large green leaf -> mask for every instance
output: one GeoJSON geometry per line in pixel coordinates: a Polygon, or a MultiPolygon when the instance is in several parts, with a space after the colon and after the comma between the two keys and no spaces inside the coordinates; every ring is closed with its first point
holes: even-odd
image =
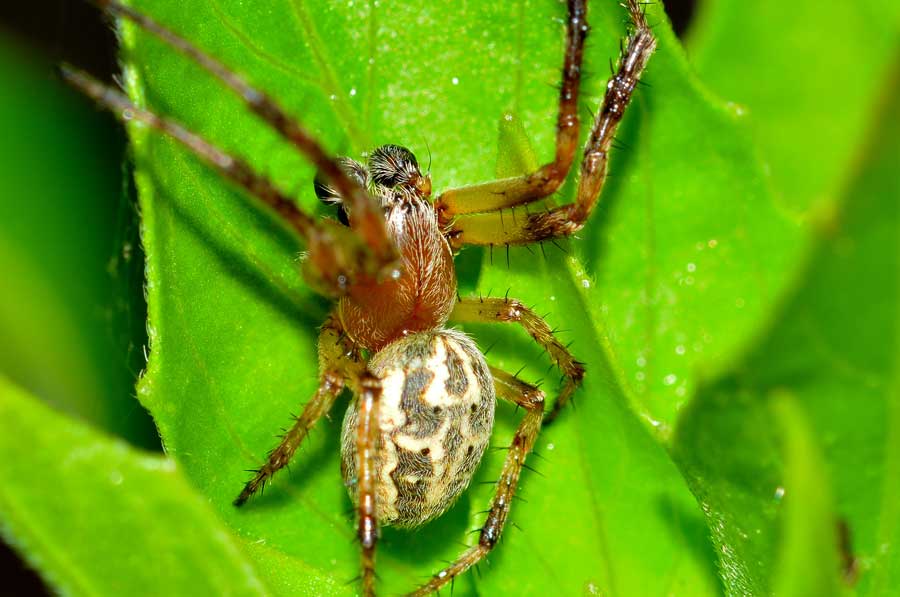
{"type": "MultiPolygon", "coordinates": [[[[229,504],[247,476],[242,470],[259,463],[277,431],[311,394],[315,384],[315,328],[328,306],[312,297],[297,276],[296,242],[191,157],[145,130],[134,126],[147,249],[152,357],[139,395],[157,419],[166,446],[241,535],[344,580],[353,577],[357,559],[337,464],[338,424],[325,422],[298,457],[292,476],[282,475],[268,494],[239,512],[229,504]]],[[[561,43],[560,8],[551,2],[459,8],[447,2],[421,8],[404,6],[334,8],[282,2],[251,12],[238,3],[213,2],[187,8],[179,3],[154,2],[145,8],[276,95],[335,150],[358,151],[389,140],[408,144],[422,156],[428,138],[438,187],[489,179],[497,167],[496,124],[510,109],[522,121],[542,159],[552,152],[555,91],[561,43]],[[416,23],[415,27],[391,28],[392,23],[416,23]]],[[[660,591],[677,586],[713,587],[700,520],[689,492],[663,450],[628,409],[629,400],[614,371],[625,366],[605,355],[595,277],[557,254],[534,270],[527,252],[519,251],[513,268],[489,267],[479,287],[486,292],[494,278],[528,302],[542,302],[562,327],[579,327],[572,347],[591,369],[578,416],[567,417],[540,442],[549,460],[545,480],[531,476],[523,485],[528,504],[517,507],[513,520],[527,532],[509,534],[482,583],[511,591],[597,588],[630,594],[651,580],[660,591]],[[575,531],[560,532],[559,517],[580,521],[575,531]]],[[[229,149],[238,151],[287,189],[298,189],[303,204],[314,205],[309,189],[310,169],[197,67],[128,26],[124,31],[129,87],[134,97],[178,118],[229,149]]],[[[489,498],[486,487],[474,490],[444,519],[414,534],[386,531],[379,558],[385,590],[407,589],[455,554],[489,498]]],[[[715,159],[726,167],[732,153],[751,154],[728,115],[710,104],[690,81],[673,37],[662,24],[659,63],[679,66],[673,73],[658,67],[652,80],[656,93],[698,105],[693,116],[723,134],[715,159]]],[[[621,9],[612,4],[593,9],[596,38],[591,63],[606,64],[623,32],[621,9]]],[[[512,349],[498,346],[494,362],[512,368],[538,354],[522,333],[512,349]]],[[[765,197],[752,166],[742,165],[725,176],[757,189],[748,195],[764,211],[765,197]]],[[[502,446],[516,418],[502,407],[496,442],[502,446]]],[[[497,474],[502,452],[489,457],[478,480],[497,474]]],[[[748,251],[728,244],[715,226],[702,240],[718,237],[729,255],[748,251]]],[[[764,302],[751,300],[745,327],[760,315],[764,302]]],[[[595,104],[603,82],[595,79],[588,85],[588,96],[595,104]]],[[[617,245],[618,259],[629,259],[633,248],[617,245]]],[[[677,171],[668,166],[660,185],[666,186],[677,171]]],[[[479,337],[486,346],[497,332],[487,332],[479,337]]],[[[660,409],[669,413],[673,406],[660,399],[660,409]]],[[[630,342],[621,352],[634,355],[630,342]]],[[[700,238],[691,236],[689,252],[700,238]]]]}
{"type": "MultiPolygon", "coordinates": [[[[0,417],[9,432],[0,434],[0,457],[4,463],[0,495],[3,535],[26,554],[28,559],[60,593],[74,595],[202,594],[219,595],[267,595],[279,582],[278,574],[259,575],[248,557],[255,549],[247,549],[223,525],[205,499],[196,492],[173,460],[137,449],[64,416],[41,403],[0,376],[0,417]],[[27,438],[30,448],[28,458],[22,458],[22,438],[27,438]]],[[[311,593],[328,584],[313,571],[290,569],[295,587],[311,593]]]]}
{"type": "MultiPolygon", "coordinates": [[[[464,252],[463,289],[506,291],[546,310],[590,371],[576,412],[569,412],[539,440],[545,477],[527,475],[512,519],[526,532],[510,531],[480,581],[468,574],[461,586],[496,592],[716,592],[700,511],[675,467],[650,430],[665,438],[677,410],[705,378],[728,370],[750,338],[759,333],[797,267],[804,237],[777,208],[740,116],[706,92],[692,73],[658,6],[649,8],[661,44],[620,137],[627,149],[614,155],[612,178],[601,209],[581,238],[568,244],[569,258],[549,247],[547,259],[517,249],[507,269],[504,256],[464,252]]],[[[241,470],[258,464],[278,431],[315,388],[315,328],[329,307],[310,293],[297,276],[297,242],[244,197],[170,142],[135,124],[131,129],[137,159],[148,261],[151,362],[138,394],[154,415],[167,448],[229,524],[247,540],[259,568],[276,571],[287,591],[293,570],[309,568],[342,581],[356,575],[348,501],[337,471],[338,421],[326,422],[300,453],[291,475],[282,474],[268,494],[238,512],[229,504],[247,476],[241,470]]],[[[423,156],[430,146],[437,189],[492,178],[508,149],[494,132],[507,113],[520,123],[541,161],[551,156],[561,37],[562,6],[550,1],[466,4],[273,2],[251,8],[237,0],[190,3],[158,0],[134,3],[238,70],[303,119],[331,150],[355,155],[382,142],[401,142],[423,156]]],[[[127,87],[135,100],[176,118],[245,158],[312,209],[311,168],[195,65],[128,25],[122,30],[127,87]]],[[[475,487],[447,517],[413,534],[386,530],[378,558],[386,592],[407,589],[455,554],[489,498],[488,487],[475,487]]],[[[540,353],[521,332],[472,327],[484,347],[499,339],[490,361],[512,370],[526,363],[525,377],[546,374],[540,353]]],[[[600,71],[616,52],[624,14],[615,2],[591,4],[594,32],[586,60],[589,70],[600,71]]],[[[516,420],[511,410],[501,406],[495,443],[503,445],[516,420]]],[[[597,104],[605,82],[597,76],[585,84],[585,107],[597,104]]],[[[487,480],[497,473],[502,452],[489,456],[477,479],[487,480]]],[[[572,199],[570,184],[560,199],[572,199]]]]}
{"type": "Polygon", "coordinates": [[[889,0],[864,0],[823,4],[815,0],[794,0],[788,5],[778,0],[763,0],[750,3],[731,0],[703,0],[687,44],[692,61],[705,83],[747,115],[763,160],[772,177],[772,185],[782,207],[804,217],[815,216],[815,210],[832,210],[855,173],[853,169],[865,148],[865,137],[882,98],[888,76],[900,50],[900,4],[889,0]]]}
{"type": "MultiPolygon", "coordinates": [[[[841,520],[847,527],[860,571],[858,594],[879,595],[896,586],[900,565],[897,481],[900,477],[900,398],[897,375],[900,370],[898,263],[897,240],[900,236],[900,214],[897,202],[900,191],[896,176],[900,146],[900,103],[895,88],[890,110],[880,115],[877,141],[868,148],[869,161],[847,194],[838,216],[820,231],[821,238],[802,281],[767,333],[735,371],[702,389],[679,423],[674,450],[707,514],[727,587],[732,594],[764,592],[773,588],[772,569],[783,539],[798,524],[819,540],[811,540],[805,549],[812,554],[824,544],[836,551],[834,532],[841,520]],[[817,490],[812,493],[779,443],[803,442],[807,424],[817,438],[809,453],[803,474],[821,475],[817,490]],[[771,410],[786,402],[796,402],[799,428],[784,430],[771,410]],[[836,519],[822,521],[820,499],[832,493],[836,519]],[[785,516],[780,513],[781,498],[791,506],[785,516]],[[825,471],[813,461],[823,459],[825,471]]],[[[826,556],[814,568],[789,571],[795,581],[780,579],[783,587],[830,574],[826,556]]],[[[790,551],[784,556],[790,561],[803,561],[790,551]]]]}
{"type": "MultiPolygon", "coordinates": [[[[836,594],[842,592],[838,561],[857,557],[859,594],[885,594],[900,578],[898,484],[900,473],[897,324],[897,165],[900,113],[872,110],[896,43],[896,8],[884,7],[873,21],[874,0],[828,12],[803,1],[791,12],[805,25],[773,40],[772,2],[753,9],[725,2],[711,4],[691,46],[714,89],[749,106],[749,120],[705,90],[687,64],[659,6],[648,9],[661,44],[621,131],[601,209],[578,240],[533,251],[464,251],[458,260],[463,293],[506,293],[536,305],[589,369],[573,408],[538,439],[540,473],[526,472],[509,528],[488,566],[459,580],[463,594],[711,594],[720,593],[836,594]],[[807,230],[792,222],[794,215],[842,194],[842,207],[807,230]],[[883,142],[862,146],[864,123],[879,122],[883,142]],[[837,549],[841,526],[850,529],[850,548],[837,549]],[[663,446],[675,421],[674,461],[663,446]]],[[[0,392],[5,470],[0,507],[5,533],[58,590],[78,592],[257,592],[283,594],[351,593],[357,564],[349,502],[338,472],[339,407],[266,493],[238,511],[230,502],[271,444],[316,386],[315,328],[330,308],[299,280],[296,240],[271,218],[174,144],[134,123],[132,133],[144,223],[152,353],[138,394],[155,419],[172,460],[142,455],[42,407],[10,387],[0,392]]],[[[240,0],[135,0],[135,4],[205,48],[278,98],[334,151],[356,155],[379,143],[400,142],[432,158],[436,187],[445,187],[513,173],[551,157],[563,7],[555,2],[409,4],[283,0],[250,7],[240,0]]],[[[312,210],[311,168],[202,70],[128,24],[121,27],[127,87],[135,101],[176,118],[255,165],[312,210]]],[[[491,452],[470,490],[449,514],[415,533],[385,529],[378,551],[382,593],[406,590],[454,556],[480,521],[504,452],[491,452]]],[[[494,364],[532,379],[557,375],[522,330],[468,325],[494,364]]],[[[624,13],[614,2],[593,1],[587,68],[596,73],[616,54],[624,13]]],[[[501,404],[493,443],[504,446],[520,416],[501,404]]],[[[28,348],[36,364],[45,344],[27,343],[30,327],[12,319],[21,338],[3,346],[28,348]]],[[[584,113],[598,102],[606,81],[596,75],[585,82],[584,113]]],[[[7,300],[12,314],[19,296],[37,296],[23,283],[7,300]]],[[[556,201],[572,200],[571,180],[556,201]]]]}

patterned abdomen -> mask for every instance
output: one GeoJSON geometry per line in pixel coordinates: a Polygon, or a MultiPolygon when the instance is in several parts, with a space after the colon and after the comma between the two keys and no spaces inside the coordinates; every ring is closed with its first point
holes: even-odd
{"type": "MultiPolygon", "coordinates": [[[[409,527],[421,525],[445,512],[468,485],[481,459],[490,437],[494,418],[495,398],[493,381],[483,356],[468,336],[453,330],[438,330],[409,335],[392,343],[373,356],[367,367],[383,384],[379,415],[380,427],[379,459],[376,464],[378,483],[376,498],[377,514],[382,524],[409,527]]],[[[345,415],[342,436],[342,473],[352,498],[356,503],[356,431],[358,419],[358,404],[355,399],[345,415]]]]}

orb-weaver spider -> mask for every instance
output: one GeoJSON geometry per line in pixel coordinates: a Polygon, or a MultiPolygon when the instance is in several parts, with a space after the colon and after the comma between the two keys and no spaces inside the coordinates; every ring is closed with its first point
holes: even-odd
{"type": "Polygon", "coordinates": [[[215,59],[153,19],[115,1],[98,2],[108,13],[130,20],[190,58],[219,79],[319,169],[314,191],[322,201],[339,205],[340,220],[316,220],[244,163],[172,120],[134,106],[125,96],[78,71],[63,69],[66,79],[114,113],[142,122],[182,143],[210,166],[288,223],[307,246],[302,274],[315,289],[338,302],[319,334],[319,390],[234,502],[240,506],[289,462],[315,422],[328,412],[344,386],[356,395],[345,418],[342,439],[342,472],[357,510],[357,532],[361,547],[363,592],[375,594],[375,547],[380,523],[416,527],[444,513],[470,482],[491,435],[496,395],[526,410],[512,441],[479,540],[412,594],[423,595],[437,590],[489,554],[501,536],[522,469],[544,421],[544,393],[501,369],[489,367],[471,339],[446,327],[447,322],[512,322],[521,325],[549,354],[565,376],[563,387],[547,418],[553,418],[571,397],[584,375],[584,367],[554,336],[546,322],[514,298],[459,298],[452,255],[465,245],[527,244],[571,235],[583,227],[597,203],[604,182],[614,133],[656,43],[637,0],[625,2],[633,25],[584,148],[575,202],[504,222],[501,211],[552,196],[564,181],[576,155],[579,127],[577,111],[584,43],[588,30],[586,0],[569,0],[554,160],[528,174],[444,191],[432,201],[431,180],[408,149],[388,144],[373,150],[366,163],[329,156],[312,136],[270,98],[215,59]]]}

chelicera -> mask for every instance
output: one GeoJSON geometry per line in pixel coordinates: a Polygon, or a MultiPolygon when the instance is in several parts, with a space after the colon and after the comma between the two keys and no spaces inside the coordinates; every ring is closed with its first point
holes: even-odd
{"type": "Polygon", "coordinates": [[[66,79],[111,111],[142,122],[178,141],[292,227],[307,247],[302,274],[315,289],[337,302],[319,334],[320,379],[315,395],[234,502],[240,507],[289,461],[316,422],[328,413],[344,387],[355,395],[344,419],[341,446],[342,473],[357,511],[357,534],[360,543],[363,593],[375,592],[375,550],[381,524],[415,528],[444,513],[469,484],[491,436],[496,397],[519,405],[525,413],[514,434],[478,541],[412,594],[421,596],[437,590],[481,560],[495,547],[504,529],[522,469],[543,423],[564,408],[584,376],[584,367],[554,336],[544,320],[513,298],[459,298],[453,256],[465,245],[529,244],[571,235],[582,228],[596,205],[606,176],[608,156],[615,131],[656,43],[637,0],[624,3],[633,24],[584,147],[574,202],[505,221],[501,212],[551,196],[565,180],[576,155],[579,133],[578,102],[584,44],[588,31],[586,0],[569,0],[554,159],[527,175],[446,190],[432,199],[432,183],[408,148],[389,144],[373,150],[365,163],[329,156],[313,136],[266,95],[212,57],[151,18],[115,1],[97,2],[111,14],[133,21],[212,73],[318,168],[315,191],[320,200],[338,206],[338,219],[315,219],[239,158],[233,157],[174,121],[135,106],[123,95],[79,71],[64,69],[66,79]],[[561,390],[546,418],[542,390],[490,365],[469,336],[446,326],[455,322],[517,323],[545,349],[565,377],[561,390]]]}

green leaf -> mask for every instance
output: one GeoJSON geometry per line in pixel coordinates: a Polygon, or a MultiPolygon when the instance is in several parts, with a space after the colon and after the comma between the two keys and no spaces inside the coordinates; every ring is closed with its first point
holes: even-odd
{"type": "Polygon", "coordinates": [[[825,596],[842,594],[840,566],[838,556],[839,542],[834,512],[823,460],[811,429],[793,397],[787,393],[774,397],[772,405],[774,418],[781,428],[785,441],[783,448],[785,485],[790,488],[791,494],[784,499],[784,509],[779,556],[773,580],[773,595],[811,595],[825,596]]]}
{"type": "MultiPolygon", "coordinates": [[[[270,595],[270,578],[261,578],[248,559],[256,550],[247,549],[225,528],[205,499],[194,490],[174,460],[138,450],[62,415],[24,393],[5,378],[0,378],[0,418],[10,433],[0,434],[0,457],[4,463],[0,495],[3,536],[25,553],[29,561],[60,594],[99,595],[153,594],[178,595],[217,594],[240,595],[270,595]]],[[[293,571],[295,587],[310,592],[325,586],[314,570],[293,571]]]]}
{"type": "Polygon", "coordinates": [[[746,114],[781,206],[804,217],[815,216],[814,211],[832,209],[855,174],[854,169],[865,148],[864,144],[900,47],[900,5],[890,0],[865,0],[824,4],[815,0],[794,0],[788,5],[778,0],[763,0],[750,3],[724,0],[705,0],[699,3],[699,14],[690,31],[687,47],[698,73],[711,88],[746,114]]]}
{"type": "MultiPolygon", "coordinates": [[[[715,593],[718,589],[699,509],[659,438],[666,438],[680,406],[692,396],[703,379],[727,372],[766,324],[801,262],[806,234],[777,207],[743,118],[712,96],[694,76],[658,5],[649,8],[661,43],[619,138],[631,150],[617,151],[601,208],[582,237],[567,244],[568,257],[549,246],[547,259],[514,249],[507,269],[503,253],[463,252],[462,289],[510,293],[549,312],[589,371],[578,405],[539,439],[544,477],[527,474],[511,519],[526,530],[509,529],[481,579],[469,573],[456,589],[493,592],[715,593]]],[[[238,512],[230,504],[247,476],[242,470],[259,464],[278,431],[313,393],[316,374],[315,333],[329,306],[305,288],[297,272],[297,240],[189,155],[141,126],[132,125],[148,261],[151,361],[138,393],[156,420],[167,448],[231,527],[247,540],[260,569],[279,571],[286,593],[294,570],[309,568],[338,582],[353,578],[357,564],[348,500],[338,470],[339,412],[300,450],[292,474],[282,473],[267,494],[238,512]]],[[[552,156],[561,35],[562,6],[549,2],[409,5],[355,2],[339,5],[284,0],[251,7],[237,0],[190,3],[161,0],[133,3],[175,29],[278,98],[334,151],[356,155],[380,143],[399,142],[432,159],[436,189],[490,179],[498,169],[525,162],[505,159],[494,130],[505,114],[513,113],[540,162],[552,156]]],[[[181,120],[204,136],[245,158],[312,210],[311,168],[200,68],[129,25],[122,30],[128,89],[135,101],[181,120]]],[[[474,486],[448,515],[413,534],[386,529],[378,554],[384,592],[407,590],[456,554],[490,498],[489,487],[474,486]]],[[[470,328],[484,348],[497,340],[490,362],[513,371],[524,363],[526,380],[546,376],[546,363],[522,331],[470,328]]],[[[620,7],[593,2],[590,19],[595,28],[585,64],[596,73],[616,54],[624,17],[620,7]]],[[[502,405],[494,441],[503,446],[518,418],[502,405]]],[[[599,76],[586,81],[583,106],[597,106],[605,82],[599,76]]],[[[489,456],[475,481],[492,480],[503,453],[489,456]]],[[[764,554],[772,570],[774,542],[764,554]]],[[[571,183],[557,200],[572,200],[571,183]]]]}
{"type": "MultiPolygon", "coordinates": [[[[297,458],[291,475],[281,474],[267,494],[239,512],[230,503],[246,478],[245,469],[257,465],[275,440],[274,435],[313,393],[316,373],[315,333],[328,308],[298,280],[295,241],[194,159],[140,127],[133,127],[145,224],[152,356],[139,395],[157,419],[165,445],[232,526],[250,541],[264,541],[273,551],[343,580],[354,577],[358,559],[337,459],[339,424],[325,421],[297,458]]],[[[405,142],[422,156],[428,139],[438,188],[492,178],[497,161],[495,124],[511,109],[523,123],[542,159],[551,154],[556,92],[548,84],[557,80],[561,49],[560,7],[550,5],[486,5],[460,12],[454,5],[434,5],[423,15],[411,6],[379,6],[371,18],[368,5],[339,10],[297,3],[278,3],[263,11],[243,9],[240,3],[214,2],[187,8],[178,3],[155,2],[145,8],[274,94],[336,150],[356,152],[384,142],[405,142]],[[394,28],[391,23],[416,23],[416,27],[394,28]],[[486,50],[470,52],[473,42],[486,50]]],[[[577,416],[567,417],[541,441],[547,480],[532,474],[522,485],[527,504],[517,505],[513,520],[527,532],[509,531],[480,582],[471,574],[456,584],[516,591],[598,589],[628,594],[648,585],[715,591],[699,515],[689,492],[665,452],[628,409],[628,401],[600,348],[604,332],[594,319],[598,298],[582,284],[593,277],[557,253],[535,270],[521,249],[511,270],[485,265],[486,280],[465,279],[462,284],[488,291],[491,275],[526,301],[543,303],[562,327],[579,327],[572,349],[592,367],[577,416]],[[571,532],[560,532],[559,517],[581,521],[571,532]]],[[[123,32],[132,96],[178,118],[230,150],[238,151],[287,189],[297,189],[301,203],[312,207],[311,169],[196,66],[129,26],[123,32]]],[[[386,530],[378,552],[384,591],[407,590],[456,554],[490,498],[487,486],[473,488],[450,514],[414,534],[386,530]]],[[[619,7],[593,11],[597,43],[591,51],[592,64],[606,64],[623,32],[619,7]]],[[[512,349],[499,346],[492,362],[513,369],[539,352],[519,330],[478,333],[483,347],[499,334],[517,337],[512,349]]],[[[681,81],[685,67],[656,79],[660,93],[706,101],[681,81]]],[[[505,443],[517,419],[504,405],[494,442],[505,443]]],[[[476,481],[490,480],[498,471],[502,452],[488,458],[476,481]]],[[[706,106],[696,118],[713,117],[731,135],[730,116],[706,106]]],[[[595,104],[603,81],[592,80],[587,96],[595,104]]],[[[668,33],[658,59],[677,51],[668,33]]],[[[739,139],[721,151],[750,153],[739,139]]],[[[536,367],[542,376],[549,362],[536,367]]]]}
{"type": "MultiPolygon", "coordinates": [[[[797,535],[795,511],[785,523],[779,519],[780,497],[808,500],[795,508],[822,511],[794,465],[785,465],[778,429],[767,405],[787,393],[795,398],[803,419],[807,419],[826,464],[817,493],[834,495],[835,528],[842,519],[849,530],[852,553],[842,556],[858,560],[860,595],[880,595],[896,584],[900,562],[900,511],[896,498],[900,476],[900,345],[898,341],[898,290],[900,219],[896,198],[900,193],[896,173],[900,141],[900,103],[895,86],[889,110],[880,115],[877,140],[868,149],[869,160],[846,195],[839,215],[819,230],[820,238],[801,283],[753,350],[732,373],[706,386],[683,414],[674,443],[674,452],[707,514],[728,591],[732,594],[772,590],[772,570],[781,532],[797,535]]],[[[811,516],[800,533],[827,535],[811,516]]],[[[826,558],[812,572],[829,575],[826,558]]],[[[789,583],[785,576],[804,572],[787,570],[779,580],[789,583]]]]}

